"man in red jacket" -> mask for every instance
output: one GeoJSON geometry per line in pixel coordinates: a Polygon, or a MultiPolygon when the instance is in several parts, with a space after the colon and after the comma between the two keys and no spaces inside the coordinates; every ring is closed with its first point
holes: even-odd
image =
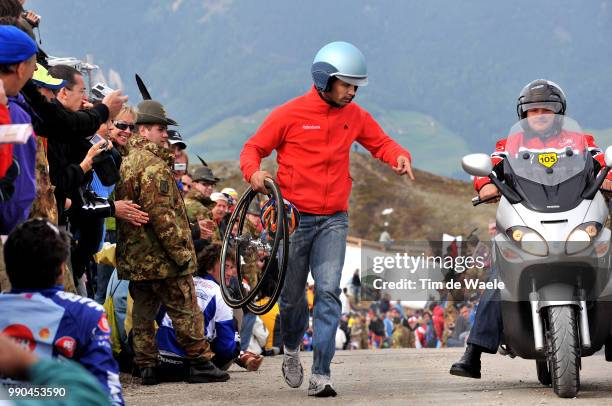
{"type": "Polygon", "coordinates": [[[348,228],[348,201],[352,185],[349,169],[349,157],[351,144],[356,140],[377,158],[391,166],[398,175],[406,174],[413,179],[410,154],[387,135],[369,113],[353,102],[358,86],[367,85],[367,70],[364,55],[354,46],[345,42],[333,42],[323,47],[316,55],[311,69],[314,83],[311,91],[277,108],[268,116],[255,135],[247,141],[241,153],[241,168],[245,178],[256,191],[265,192],[264,179],[273,177],[268,173],[260,170],[260,161],[276,149],[278,166],[276,179],[284,198],[292,202],[301,212],[301,221],[298,229],[291,237],[287,275],[280,299],[280,315],[284,349],[283,375],[289,387],[298,388],[303,382],[303,371],[299,358],[300,343],[308,323],[308,313],[305,289],[309,269],[315,281],[314,332],[314,357],[308,395],[325,397],[337,395],[330,381],[330,365],[335,349],[335,336],[339,321],[341,309],[339,285],[344,261],[348,228]]]}

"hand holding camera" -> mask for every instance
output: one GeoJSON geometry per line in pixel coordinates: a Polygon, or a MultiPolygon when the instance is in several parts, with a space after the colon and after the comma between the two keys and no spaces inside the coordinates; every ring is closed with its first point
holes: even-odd
{"type": "Polygon", "coordinates": [[[28,10],[23,12],[22,17],[34,28],[38,27],[41,19],[41,17],[33,12],[32,10],[28,10]]]}
{"type": "Polygon", "coordinates": [[[204,239],[208,239],[212,237],[213,236],[216,224],[214,221],[206,219],[201,219],[203,220],[198,220],[198,224],[200,229],[200,238],[204,239]]]}
{"type": "Polygon", "coordinates": [[[88,151],[86,156],[80,164],[83,171],[85,173],[92,169],[94,156],[95,157],[104,151],[112,148],[112,143],[106,140],[102,139],[93,145],[91,147],[88,151]]]}

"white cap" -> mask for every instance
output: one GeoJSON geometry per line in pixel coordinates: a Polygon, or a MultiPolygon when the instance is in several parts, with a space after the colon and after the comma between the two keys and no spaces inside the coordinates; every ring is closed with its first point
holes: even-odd
{"type": "Polygon", "coordinates": [[[219,200],[224,200],[222,201],[228,202],[229,201],[227,196],[224,194],[219,192],[215,192],[210,195],[210,199],[215,202],[219,200]]]}

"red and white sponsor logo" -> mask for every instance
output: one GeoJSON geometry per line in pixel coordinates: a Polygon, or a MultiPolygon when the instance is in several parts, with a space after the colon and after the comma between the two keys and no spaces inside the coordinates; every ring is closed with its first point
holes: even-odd
{"type": "Polygon", "coordinates": [[[11,337],[21,346],[25,349],[27,349],[30,351],[34,351],[37,344],[35,340],[32,332],[27,326],[20,324],[13,324],[6,327],[2,332],[2,333],[7,335],[11,337]]]}
{"type": "Polygon", "coordinates": [[[98,326],[101,331],[105,333],[110,333],[110,327],[107,318],[106,314],[102,314],[98,322],[98,326]]]}
{"type": "Polygon", "coordinates": [[[58,351],[63,355],[68,358],[72,358],[75,352],[76,348],[76,342],[74,338],[68,336],[64,336],[55,341],[55,346],[58,351]]]}

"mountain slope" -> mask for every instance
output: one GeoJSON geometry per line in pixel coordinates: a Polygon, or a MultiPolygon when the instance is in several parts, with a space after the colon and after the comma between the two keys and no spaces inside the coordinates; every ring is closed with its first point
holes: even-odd
{"type": "MultiPolygon", "coordinates": [[[[466,235],[476,227],[480,238],[487,238],[487,223],[495,219],[495,205],[482,205],[474,208],[469,200],[475,195],[470,183],[439,176],[420,170],[415,171],[416,180],[413,182],[404,177],[399,177],[386,165],[367,155],[359,153],[351,153],[351,175],[353,183],[349,214],[351,236],[373,240],[378,240],[385,221],[389,222],[389,232],[394,239],[407,241],[440,240],[443,232],[453,235],[466,235]],[[381,215],[382,210],[390,207],[394,208],[393,214],[387,217],[381,215]]],[[[248,185],[243,180],[236,161],[224,161],[211,164],[216,175],[224,178],[217,188],[234,187],[242,194],[248,185]]],[[[269,158],[263,161],[263,168],[275,174],[275,162],[269,158]]]]}
{"type": "Polygon", "coordinates": [[[246,116],[277,105],[306,91],[310,85],[310,64],[316,51],[327,42],[341,39],[355,43],[367,56],[370,85],[359,90],[357,101],[378,117],[393,111],[416,112],[430,117],[464,140],[470,150],[489,150],[515,121],[515,99],[524,84],[539,77],[546,77],[560,83],[568,95],[568,112],[586,128],[609,128],[612,100],[612,53],[608,52],[612,29],[612,0],[581,2],[569,0],[515,0],[510,2],[438,0],[434,2],[353,0],[293,2],[273,0],[263,2],[224,0],[143,0],[91,2],[29,0],[26,5],[42,14],[41,31],[44,49],[53,55],[85,57],[90,54],[108,78],[110,68],[117,72],[134,102],[141,100],[132,78],[135,71],[142,75],[154,96],[165,104],[169,113],[180,122],[184,136],[191,137],[231,117],[246,116]]]}

